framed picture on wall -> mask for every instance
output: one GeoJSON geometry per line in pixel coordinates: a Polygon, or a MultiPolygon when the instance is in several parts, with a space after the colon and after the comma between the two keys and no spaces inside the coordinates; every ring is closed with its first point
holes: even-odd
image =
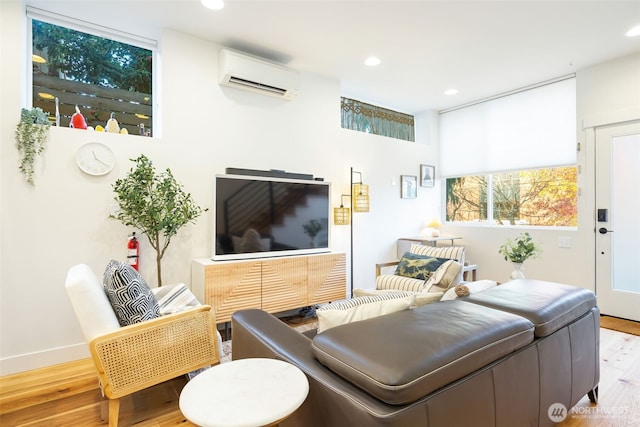
{"type": "Polygon", "coordinates": [[[430,165],[426,165],[422,164],[420,167],[420,185],[424,187],[434,187],[435,175],[435,167],[430,165]]]}
{"type": "Polygon", "coordinates": [[[401,175],[401,198],[417,198],[417,176],[409,175],[401,175]]]}

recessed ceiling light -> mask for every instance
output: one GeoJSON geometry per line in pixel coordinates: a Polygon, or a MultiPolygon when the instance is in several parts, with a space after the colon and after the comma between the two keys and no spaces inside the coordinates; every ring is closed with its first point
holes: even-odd
{"type": "Polygon", "coordinates": [[[444,91],[444,94],[447,95],[454,95],[459,93],[460,92],[456,89],[452,88],[444,91]]]}
{"type": "Polygon", "coordinates": [[[32,62],[39,63],[45,63],[48,61],[41,56],[34,54],[32,54],[32,62]]]}
{"type": "Polygon", "coordinates": [[[368,66],[376,66],[380,64],[381,62],[381,60],[377,57],[373,56],[368,58],[367,58],[364,63],[368,66]]]}
{"type": "Polygon", "coordinates": [[[627,30],[626,36],[628,37],[632,37],[639,36],[640,34],[640,25],[636,25],[628,31],[627,30]]]}
{"type": "Polygon", "coordinates": [[[207,8],[213,10],[220,10],[224,8],[224,1],[222,0],[201,0],[202,5],[207,8]]]}

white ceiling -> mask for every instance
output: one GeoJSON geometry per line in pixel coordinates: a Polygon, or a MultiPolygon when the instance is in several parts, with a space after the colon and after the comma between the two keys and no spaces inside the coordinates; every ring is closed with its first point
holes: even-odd
{"type": "Polygon", "coordinates": [[[204,9],[198,0],[26,0],[31,5],[127,32],[155,38],[165,26],[236,49],[281,62],[293,68],[335,78],[340,81],[343,95],[410,113],[431,109],[441,110],[571,73],[593,64],[640,51],[640,37],[626,38],[625,32],[640,22],[640,1],[512,1],[401,1],[225,0],[226,6],[221,12],[204,9]],[[362,62],[370,55],[377,55],[383,61],[377,68],[365,67],[362,62]],[[459,95],[445,96],[443,91],[453,87],[459,89],[459,95]]]}

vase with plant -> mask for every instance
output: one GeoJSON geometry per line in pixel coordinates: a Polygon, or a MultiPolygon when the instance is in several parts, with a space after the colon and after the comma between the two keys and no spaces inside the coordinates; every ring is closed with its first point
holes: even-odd
{"type": "Polygon", "coordinates": [[[24,176],[27,183],[34,186],[34,164],[36,157],[44,151],[49,128],[51,124],[48,119],[48,114],[38,107],[30,109],[22,109],[20,120],[16,128],[15,135],[16,144],[20,157],[19,169],[24,176]]]}
{"type": "Polygon", "coordinates": [[[522,271],[522,264],[528,259],[533,259],[539,257],[541,253],[541,247],[532,237],[528,232],[519,234],[515,239],[508,239],[505,244],[501,245],[499,249],[499,253],[504,256],[504,259],[513,263],[515,269],[511,275],[511,279],[524,278],[524,274],[522,271]]]}
{"type": "Polygon", "coordinates": [[[314,219],[311,220],[310,220],[305,224],[303,224],[303,228],[305,233],[306,234],[310,237],[311,241],[311,247],[315,247],[315,238],[322,228],[322,226],[318,220],[314,219]]]}
{"type": "Polygon", "coordinates": [[[156,252],[156,262],[158,286],[162,286],[161,261],[173,237],[177,234],[178,230],[188,223],[193,223],[205,211],[194,202],[190,194],[184,191],[182,185],[177,182],[169,168],[161,173],[157,173],[152,163],[144,154],[135,159],[131,160],[136,163],[125,178],[117,179],[113,185],[113,189],[116,194],[114,198],[119,206],[119,210],[108,217],[119,220],[128,227],[134,227],[147,236],[150,244],[156,252]]]}

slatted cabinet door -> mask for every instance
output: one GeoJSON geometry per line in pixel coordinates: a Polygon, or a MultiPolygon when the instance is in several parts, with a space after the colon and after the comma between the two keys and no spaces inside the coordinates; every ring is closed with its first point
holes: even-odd
{"type": "Polygon", "coordinates": [[[229,322],[233,313],[240,309],[260,308],[271,313],[275,313],[346,298],[346,255],[342,253],[320,254],[249,260],[227,261],[213,261],[209,259],[198,259],[192,261],[192,289],[197,298],[215,308],[217,323],[229,322]]]}
{"type": "Polygon", "coordinates": [[[258,260],[251,261],[220,263],[215,263],[206,267],[205,272],[205,303],[211,305],[215,310],[217,323],[229,322],[233,313],[239,309],[256,308],[261,308],[262,304],[261,297],[261,270],[262,262],[258,260]]]}
{"type": "Polygon", "coordinates": [[[346,295],[346,254],[342,253],[334,253],[309,258],[308,273],[308,301],[307,305],[311,305],[344,299],[346,295]]]}
{"type": "Polygon", "coordinates": [[[307,305],[307,271],[308,257],[283,257],[283,258],[264,260],[262,263],[262,309],[269,312],[279,312],[298,307],[302,307],[307,305]]]}

